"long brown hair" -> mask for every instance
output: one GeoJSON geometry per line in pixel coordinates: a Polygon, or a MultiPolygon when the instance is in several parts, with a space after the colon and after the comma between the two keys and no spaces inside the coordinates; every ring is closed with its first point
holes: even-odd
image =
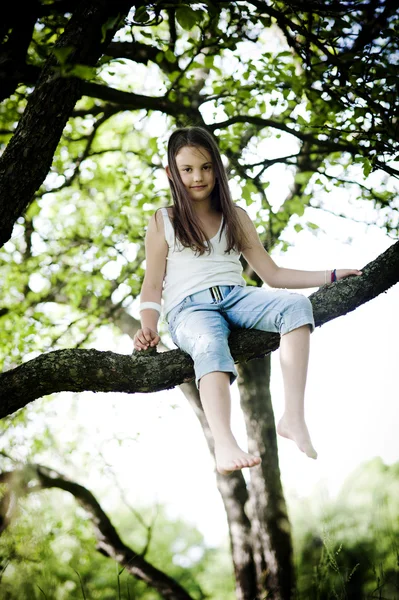
{"type": "Polygon", "coordinates": [[[210,241],[201,227],[193,207],[193,203],[181,179],[176,162],[176,156],[183,147],[188,146],[205,148],[211,156],[215,177],[215,184],[211,198],[212,207],[223,214],[223,223],[221,234],[226,231],[227,245],[226,253],[235,250],[241,253],[248,245],[248,241],[237,215],[237,211],[231,197],[227,176],[220,154],[219,149],[212,135],[204,128],[194,126],[175,130],[171,135],[168,142],[168,161],[171,177],[169,183],[174,204],[173,217],[173,225],[176,239],[180,242],[182,246],[192,248],[196,253],[201,255],[211,251],[210,241]]]}

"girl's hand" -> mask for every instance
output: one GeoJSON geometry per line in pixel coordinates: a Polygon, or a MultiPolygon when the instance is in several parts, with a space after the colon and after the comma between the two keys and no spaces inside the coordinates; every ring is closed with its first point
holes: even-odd
{"type": "Polygon", "coordinates": [[[136,333],[134,337],[134,349],[139,351],[148,349],[150,347],[155,347],[160,341],[160,337],[158,333],[148,327],[144,327],[143,329],[139,329],[136,333]]]}
{"type": "Polygon", "coordinates": [[[337,281],[351,276],[358,276],[362,275],[362,271],[361,271],[354,269],[337,269],[336,271],[336,275],[337,281]]]}

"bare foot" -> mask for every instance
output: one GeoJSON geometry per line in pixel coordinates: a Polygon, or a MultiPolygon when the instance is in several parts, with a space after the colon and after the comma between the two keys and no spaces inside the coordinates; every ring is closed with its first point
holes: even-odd
{"type": "Polygon", "coordinates": [[[290,439],[296,443],[299,449],[309,457],[315,459],[317,458],[317,453],[312,444],[308,430],[305,422],[303,419],[291,417],[291,419],[284,414],[277,426],[277,433],[281,436],[290,439]]]}
{"type": "Polygon", "coordinates": [[[259,465],[261,461],[260,457],[249,454],[243,451],[236,445],[230,444],[232,445],[220,445],[215,448],[216,463],[217,471],[223,475],[227,475],[234,471],[253,466],[259,465]]]}

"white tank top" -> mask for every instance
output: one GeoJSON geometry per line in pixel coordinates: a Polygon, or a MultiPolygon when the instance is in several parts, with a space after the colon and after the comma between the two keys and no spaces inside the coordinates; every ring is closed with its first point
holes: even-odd
{"type": "Polygon", "coordinates": [[[183,247],[179,241],[175,240],[174,230],[166,208],[161,209],[163,217],[165,234],[165,238],[169,248],[167,257],[163,291],[163,312],[165,316],[186,297],[192,294],[217,285],[236,285],[245,286],[246,283],[242,276],[242,267],[239,253],[233,250],[226,254],[227,240],[225,232],[220,235],[223,223],[223,216],[218,233],[210,239],[212,247],[211,252],[198,255],[190,248],[183,247]]]}

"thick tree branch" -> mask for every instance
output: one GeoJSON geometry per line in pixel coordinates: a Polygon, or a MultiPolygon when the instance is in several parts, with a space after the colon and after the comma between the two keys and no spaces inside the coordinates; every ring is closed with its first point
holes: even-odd
{"type": "Polygon", "coordinates": [[[200,113],[195,109],[188,107],[184,107],[179,103],[170,101],[165,97],[156,97],[122,91],[108,86],[88,82],[84,82],[82,89],[82,94],[102,100],[124,106],[124,110],[136,110],[141,109],[159,111],[174,117],[181,117],[182,113],[186,115],[186,119],[196,122],[203,121],[200,113]]]}
{"type": "Polygon", "coordinates": [[[148,61],[158,65],[164,73],[170,73],[176,70],[176,65],[163,58],[157,61],[157,56],[163,52],[162,49],[152,45],[134,41],[130,42],[112,42],[106,49],[106,55],[115,58],[125,58],[133,61],[137,63],[148,64],[148,61]]]}
{"type": "MultiPolygon", "coordinates": [[[[0,418],[13,413],[30,402],[45,395],[62,391],[124,392],[128,393],[161,391],[192,380],[194,376],[192,359],[179,349],[161,353],[154,351],[135,353],[131,356],[93,350],[65,349],[44,354],[2,374],[0,378],[0,418]]],[[[344,315],[386,291],[399,281],[399,241],[364,268],[362,276],[343,280],[323,287],[310,296],[317,326],[344,315]]],[[[230,347],[235,361],[239,362],[262,356],[276,349],[279,344],[279,335],[253,330],[233,332],[230,337],[230,347]]]]}
{"type": "MultiPolygon", "coordinates": [[[[87,488],[69,479],[52,469],[38,465],[31,464],[22,469],[0,473],[0,482],[7,484],[9,493],[17,498],[21,496],[47,488],[58,488],[71,493],[88,514],[93,524],[97,543],[97,550],[103,554],[113,559],[125,568],[130,574],[146,583],[154,589],[166,600],[192,600],[191,596],[173,579],[146,561],[142,554],[125,545],[119,536],[111,521],[94,496],[87,488]],[[39,485],[32,485],[36,479],[39,485]]],[[[3,522],[6,526],[10,520],[4,518],[3,522]]]]}

